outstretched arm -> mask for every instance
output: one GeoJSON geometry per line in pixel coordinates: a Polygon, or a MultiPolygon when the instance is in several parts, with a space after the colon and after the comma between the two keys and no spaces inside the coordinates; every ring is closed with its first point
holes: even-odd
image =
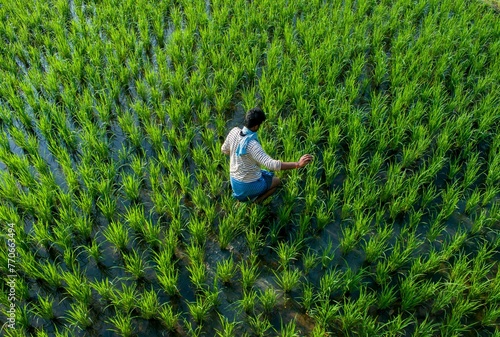
{"type": "Polygon", "coordinates": [[[286,170],[302,168],[308,164],[313,160],[313,156],[309,154],[305,154],[300,158],[298,162],[282,162],[281,165],[281,170],[286,170]]]}

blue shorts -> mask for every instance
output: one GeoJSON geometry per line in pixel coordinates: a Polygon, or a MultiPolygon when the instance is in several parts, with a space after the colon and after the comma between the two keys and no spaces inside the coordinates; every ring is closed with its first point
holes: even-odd
{"type": "Polygon", "coordinates": [[[274,174],[275,173],[264,170],[261,170],[262,174],[260,178],[253,182],[242,182],[230,177],[233,193],[233,197],[240,201],[249,201],[258,197],[270,189],[274,174]]]}

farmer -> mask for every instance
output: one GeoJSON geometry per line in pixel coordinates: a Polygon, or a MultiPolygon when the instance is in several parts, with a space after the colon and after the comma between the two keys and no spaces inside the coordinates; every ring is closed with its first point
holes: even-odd
{"type": "Polygon", "coordinates": [[[274,159],[265,153],[257,137],[257,133],[262,123],[267,119],[262,109],[258,108],[253,108],[248,111],[246,115],[243,129],[236,127],[230,131],[221,148],[223,153],[230,156],[230,179],[234,197],[238,200],[243,201],[253,201],[260,202],[273,194],[281,183],[280,179],[273,174],[275,173],[260,169],[260,164],[272,171],[295,169],[301,168],[307,165],[314,158],[309,154],[303,155],[298,162],[282,162],[274,159]]]}

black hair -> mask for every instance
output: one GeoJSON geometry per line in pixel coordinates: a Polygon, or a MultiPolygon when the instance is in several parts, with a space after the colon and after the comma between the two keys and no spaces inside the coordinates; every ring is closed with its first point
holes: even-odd
{"type": "Polygon", "coordinates": [[[261,108],[256,107],[251,109],[246,113],[244,125],[248,128],[251,128],[257,125],[259,125],[266,120],[266,118],[265,114],[261,108]]]}

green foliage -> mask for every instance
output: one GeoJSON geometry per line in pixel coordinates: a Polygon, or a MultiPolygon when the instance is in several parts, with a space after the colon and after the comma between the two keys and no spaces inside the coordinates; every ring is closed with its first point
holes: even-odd
{"type": "MultiPolygon", "coordinates": [[[[419,336],[490,335],[498,324],[499,285],[497,267],[500,161],[498,73],[500,51],[498,13],[482,1],[231,1],[160,1],[75,3],[59,1],[6,2],[0,10],[0,79],[0,257],[3,276],[14,258],[16,270],[16,329],[3,330],[7,336],[101,334],[92,327],[123,336],[146,334],[140,319],[158,319],[172,334],[205,335],[306,335],[419,336]],[[229,161],[219,149],[231,126],[241,126],[245,110],[262,106],[268,118],[258,133],[263,148],[275,159],[294,162],[304,153],[313,153],[315,160],[305,169],[277,172],[284,184],[268,205],[240,204],[230,196],[229,161]],[[209,290],[212,280],[217,287],[219,280],[245,314],[229,317],[222,309],[215,324],[211,312],[217,305],[217,290],[209,290]],[[253,289],[270,276],[286,295],[299,293],[299,305],[279,302],[275,288],[253,289]],[[310,315],[305,320],[292,318],[304,309],[310,315]],[[184,292],[190,282],[195,298],[184,292]],[[279,325],[275,312],[285,312],[279,325]],[[429,311],[425,319],[413,313],[429,311]]],[[[0,287],[8,290],[5,278],[0,287]]]]}

